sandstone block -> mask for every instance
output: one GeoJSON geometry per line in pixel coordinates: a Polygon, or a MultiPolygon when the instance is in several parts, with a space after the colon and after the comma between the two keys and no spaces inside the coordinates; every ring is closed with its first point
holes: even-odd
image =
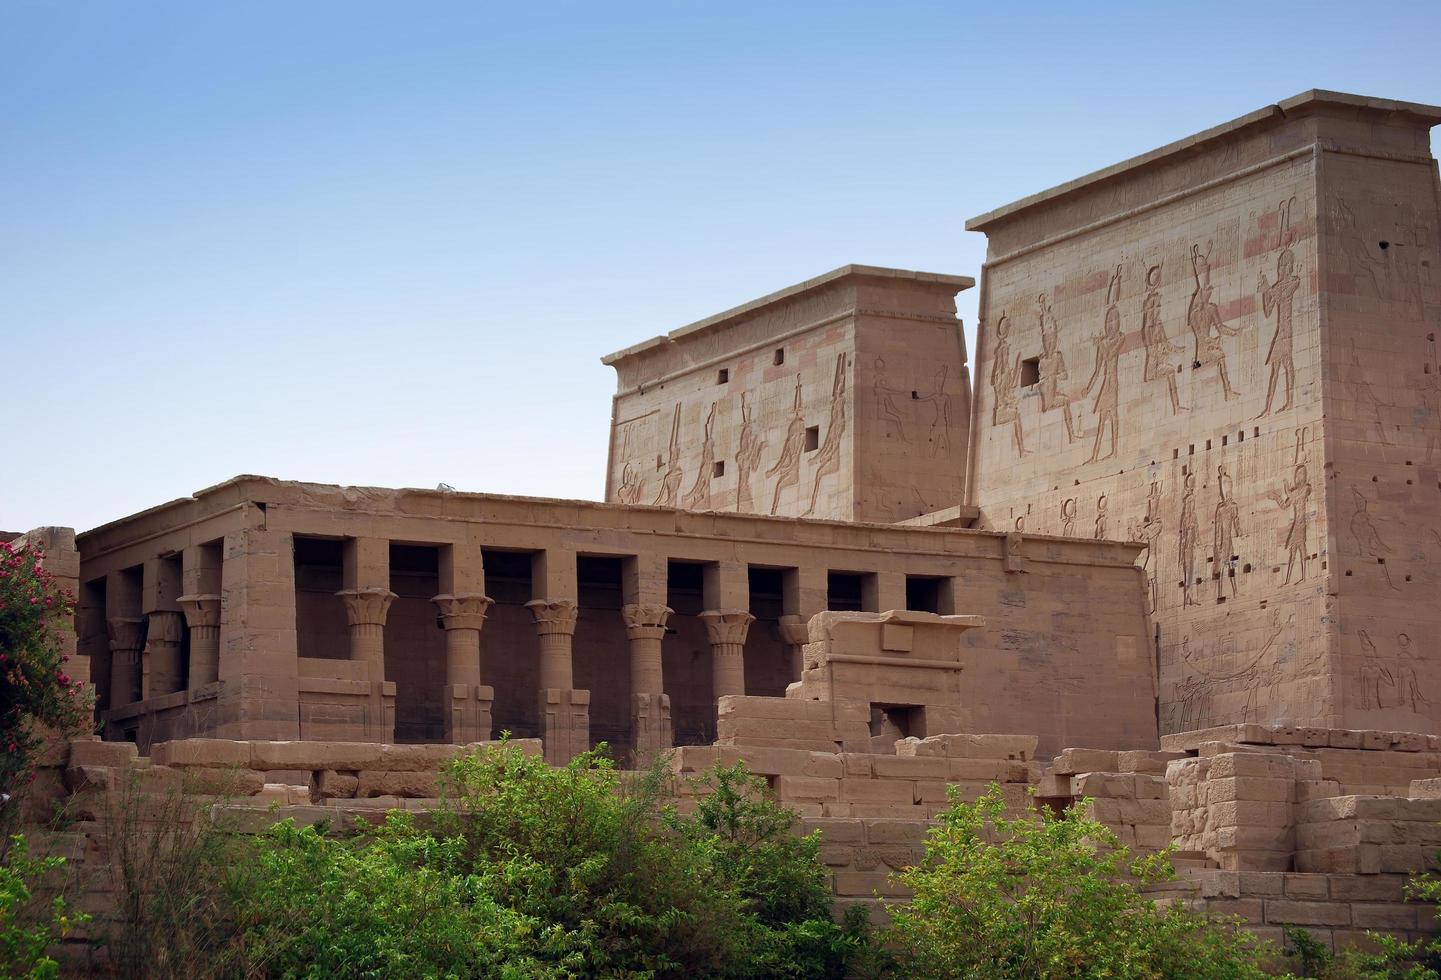
{"type": "Polygon", "coordinates": [[[1075,748],[1062,749],[1053,762],[1051,768],[1055,773],[1069,775],[1084,773],[1101,773],[1118,771],[1117,752],[1097,749],[1075,748]]]}
{"type": "Polygon", "coordinates": [[[78,739],[70,742],[68,767],[127,767],[137,759],[138,753],[136,746],[129,742],[110,742],[78,739]]]}
{"type": "Polygon", "coordinates": [[[1351,906],[1352,924],[1359,929],[1402,930],[1425,928],[1430,925],[1431,912],[1429,908],[1418,909],[1416,905],[1369,903],[1358,903],[1351,906]],[[1421,920],[1418,926],[1418,910],[1421,914],[1421,920]]]}
{"type": "Polygon", "coordinates": [[[438,774],[433,772],[415,772],[363,770],[359,772],[356,793],[357,800],[385,798],[435,798],[440,796],[438,774]]]}
{"type": "Polygon", "coordinates": [[[178,767],[213,766],[240,766],[249,767],[251,762],[251,746],[249,742],[217,739],[191,738],[160,743],[152,746],[150,756],[154,764],[178,767]]]}
{"type": "Polygon", "coordinates": [[[920,844],[924,842],[929,825],[925,821],[907,820],[892,820],[878,819],[864,823],[866,841],[871,844],[920,844]]]}
{"type": "Polygon", "coordinates": [[[1324,874],[1287,874],[1284,880],[1284,893],[1287,898],[1301,899],[1322,900],[1330,897],[1328,876],[1324,874]]]}
{"type": "Polygon", "coordinates": [[[776,777],[776,789],[779,799],[784,802],[796,801],[839,802],[839,780],[834,778],[826,778],[784,775],[776,777]]]}
{"type": "Polygon", "coordinates": [[[1344,903],[1293,900],[1289,899],[1267,899],[1265,903],[1265,920],[1267,924],[1292,925],[1347,926],[1351,924],[1351,905],[1344,903]]]}
{"type": "Polygon", "coordinates": [[[865,826],[862,821],[850,819],[806,819],[801,822],[800,830],[804,835],[819,830],[823,840],[831,844],[859,844],[865,841],[865,826]]]}

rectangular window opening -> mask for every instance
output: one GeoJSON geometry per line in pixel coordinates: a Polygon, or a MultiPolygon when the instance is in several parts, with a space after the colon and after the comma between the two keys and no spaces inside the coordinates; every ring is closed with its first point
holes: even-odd
{"type": "Polygon", "coordinates": [[[1038,357],[1024,359],[1020,362],[1021,374],[1021,385],[1025,387],[1036,386],[1040,381],[1038,357]]]}
{"type": "Polygon", "coordinates": [[[810,426],[805,429],[805,440],[804,449],[808,452],[819,449],[819,426],[810,426]]]}
{"type": "Polygon", "coordinates": [[[717,384],[727,384],[729,380],[729,370],[726,368],[722,368],[718,370],[717,377],[717,384]]]}

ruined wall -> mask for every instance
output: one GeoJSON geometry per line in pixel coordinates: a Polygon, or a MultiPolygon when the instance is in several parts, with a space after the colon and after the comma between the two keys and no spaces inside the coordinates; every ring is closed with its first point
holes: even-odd
{"type": "Polygon", "coordinates": [[[971,285],[971,279],[848,266],[605,358],[617,371],[606,500],[610,502],[802,517],[891,522],[959,501],[969,410],[964,345],[955,315],[954,293],[971,285]]]}
{"type": "MultiPolygon", "coordinates": [[[[1331,329],[1334,249],[1324,236],[1334,224],[1336,181],[1368,187],[1370,178],[1334,172],[1327,153],[1325,182],[1317,171],[1339,119],[1378,111],[1306,95],[975,220],[968,225],[990,236],[981,314],[970,494],[988,528],[1140,540],[1158,635],[1162,732],[1183,731],[1225,722],[1352,723],[1345,687],[1354,684],[1359,668],[1338,663],[1338,594],[1347,594],[1336,552],[1356,506],[1332,477],[1343,447],[1330,434],[1332,379],[1340,368],[1366,381],[1345,337],[1331,329]]],[[[1409,711],[1389,726],[1435,730],[1434,714],[1409,711]]],[[[1410,338],[1416,384],[1408,398],[1420,408],[1422,340],[1410,338]]],[[[1390,139],[1369,123],[1348,134],[1375,150],[1390,139]]],[[[1440,501],[1411,495],[1417,513],[1441,514],[1440,501]]],[[[1374,424],[1374,401],[1362,387],[1355,405],[1374,424]]],[[[1352,425],[1358,450],[1381,435],[1352,425]]],[[[1397,460],[1390,492],[1398,498],[1404,461],[1397,460]]],[[[1399,663],[1393,627],[1383,655],[1399,663]]],[[[1375,335],[1393,331],[1384,316],[1370,321],[1375,335]]],[[[1426,128],[1408,115],[1402,128],[1423,136],[1426,128]]],[[[1369,377],[1373,392],[1389,384],[1383,371],[1369,377]]]]}

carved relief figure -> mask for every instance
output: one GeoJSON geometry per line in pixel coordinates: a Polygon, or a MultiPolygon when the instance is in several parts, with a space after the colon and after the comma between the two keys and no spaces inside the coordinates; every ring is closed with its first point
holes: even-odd
{"type": "Polygon", "coordinates": [[[1059,346],[1059,329],[1049,304],[1044,294],[1040,294],[1037,299],[1039,324],[1042,342],[1042,350],[1038,363],[1040,387],[1041,409],[1043,413],[1059,408],[1063,411],[1068,442],[1074,442],[1081,433],[1075,427],[1069,395],[1063,389],[1062,384],[1070,378],[1064,358],[1059,346]]]}
{"type": "Polygon", "coordinates": [[[1193,473],[1187,473],[1185,477],[1178,532],[1179,536],[1179,559],[1183,576],[1183,605],[1187,606],[1196,604],[1193,589],[1195,578],[1195,550],[1199,537],[1199,529],[1195,499],[1195,477],[1193,473]]]}
{"type": "MultiPolygon", "coordinates": [[[[1153,480],[1149,489],[1145,516],[1140,525],[1132,525],[1128,527],[1127,536],[1130,541],[1146,541],[1146,548],[1142,555],[1142,568],[1147,573],[1150,583],[1150,611],[1154,613],[1157,607],[1159,597],[1157,569],[1153,563],[1153,554],[1155,550],[1155,543],[1162,531],[1162,522],[1160,514],[1161,496],[1161,485],[1153,480]]],[[[1157,564],[1160,560],[1154,559],[1157,564]]]]}
{"type": "Polygon", "coordinates": [[[1012,425],[1013,442],[1019,456],[1026,455],[1018,400],[1019,368],[1012,356],[1008,340],[1009,322],[1003,310],[996,324],[995,334],[997,343],[993,359],[990,381],[995,401],[993,412],[993,425],[998,426],[1008,424],[1012,425]]]}
{"type": "Polygon", "coordinates": [[[683,470],[679,462],[679,442],[681,405],[677,403],[674,410],[665,471],[657,497],[653,502],[653,506],[675,507],[678,491],[683,478],[683,470]]]}
{"type": "Polygon", "coordinates": [[[765,441],[757,437],[750,407],[746,404],[746,392],[741,395],[742,424],[736,458],[738,487],[737,496],[737,510],[741,512],[754,512],[755,508],[750,482],[753,474],[759,469],[761,456],[766,445],[765,441]]]}
{"type": "Polygon", "coordinates": [[[1077,510],[1077,503],[1076,498],[1068,498],[1063,501],[1060,509],[1062,525],[1062,535],[1069,537],[1074,535],[1074,527],[1077,510]]]}
{"type": "Polygon", "coordinates": [[[1108,498],[1104,493],[1098,497],[1096,504],[1097,511],[1094,526],[1094,538],[1098,540],[1107,538],[1107,518],[1108,498]]]}
{"type": "Polygon", "coordinates": [[[1192,245],[1191,260],[1195,287],[1188,306],[1187,320],[1195,341],[1195,355],[1193,368],[1199,369],[1213,364],[1217,366],[1225,400],[1229,401],[1238,396],[1229,382],[1222,336],[1237,336],[1241,330],[1227,326],[1220,315],[1219,306],[1214,302],[1209,260],[1210,243],[1203,254],[1198,243],[1192,245]]]}
{"type": "Polygon", "coordinates": [[[1424,418],[1422,424],[1426,432],[1426,458],[1428,463],[1433,462],[1436,451],[1441,447],[1441,360],[1438,360],[1436,333],[1434,331],[1427,334],[1428,347],[1421,389],[1424,411],[1424,418]]]}
{"type": "Polygon", "coordinates": [[[934,457],[950,451],[951,400],[945,389],[949,366],[943,364],[936,372],[933,391],[918,400],[930,403],[933,411],[933,416],[929,430],[930,456],[934,457]]]}
{"type": "Polygon", "coordinates": [[[715,462],[715,452],[712,432],[717,403],[713,402],[708,413],[704,426],[701,458],[695,482],[683,499],[683,507],[693,510],[710,509],[710,490],[715,462]]]}
{"type": "Polygon", "coordinates": [[[784,489],[798,484],[801,457],[805,443],[805,421],[802,413],[801,380],[798,373],[795,388],[792,418],[789,423],[779,458],[767,472],[766,477],[777,476],[770,514],[776,515],[780,498],[784,489]]]}
{"type": "Polygon", "coordinates": [[[1239,518],[1239,506],[1231,494],[1231,479],[1224,465],[1218,466],[1218,485],[1219,499],[1213,516],[1213,563],[1216,575],[1216,593],[1218,599],[1223,597],[1225,579],[1229,579],[1233,598],[1237,595],[1238,586],[1235,574],[1236,557],[1233,552],[1234,547],[1233,538],[1243,536],[1239,518]]]}
{"type": "Polygon", "coordinates": [[[878,419],[884,423],[888,436],[892,427],[901,442],[909,442],[905,430],[905,420],[894,399],[901,392],[889,386],[884,358],[877,356],[874,362],[874,372],[873,393],[878,419]]]}
{"type": "Polygon", "coordinates": [[[1376,647],[1365,628],[1358,630],[1358,638],[1362,647],[1363,661],[1359,670],[1361,685],[1362,708],[1366,710],[1378,710],[1384,707],[1389,699],[1389,689],[1395,689],[1395,680],[1388,666],[1380,659],[1376,647]],[[1383,685],[1388,689],[1388,693],[1383,696],[1382,689],[1383,685]]]}
{"type": "Polygon", "coordinates": [[[1305,465],[1296,465],[1292,480],[1279,492],[1274,490],[1268,495],[1279,507],[1292,509],[1292,517],[1287,531],[1286,548],[1288,553],[1286,578],[1284,583],[1289,585],[1298,556],[1300,561],[1300,575],[1297,581],[1304,581],[1306,574],[1308,523],[1307,509],[1312,491],[1305,465]]]}
{"type": "Polygon", "coordinates": [[[1430,704],[1422,693],[1415,668],[1415,654],[1409,635],[1403,632],[1397,635],[1398,653],[1397,668],[1395,677],[1397,690],[1401,705],[1410,707],[1411,711],[1420,711],[1419,705],[1430,704]]]}
{"type": "Polygon", "coordinates": [[[1263,703],[1270,704],[1276,700],[1275,691],[1280,685],[1280,660],[1275,651],[1276,642],[1284,635],[1294,630],[1295,614],[1291,612],[1285,624],[1280,623],[1280,611],[1272,609],[1271,632],[1249,670],[1246,683],[1247,699],[1243,709],[1242,718],[1246,721],[1260,721],[1261,690],[1266,690],[1267,696],[1263,703]]]}
{"type": "Polygon", "coordinates": [[[803,517],[814,513],[822,479],[826,476],[839,472],[842,438],[846,430],[846,412],[845,405],[847,365],[847,354],[843,352],[837,356],[833,384],[829,417],[825,439],[813,461],[814,469],[813,487],[809,505],[803,517]]]}
{"type": "Polygon", "coordinates": [[[1269,282],[1264,272],[1259,273],[1257,288],[1261,295],[1264,317],[1276,316],[1276,327],[1266,360],[1270,368],[1266,406],[1257,418],[1269,414],[1279,378],[1285,376],[1285,400],[1279,411],[1285,411],[1291,407],[1294,381],[1293,304],[1301,283],[1295,267],[1295,256],[1289,244],[1290,233],[1289,222],[1292,199],[1282,203],[1280,210],[1280,253],[1277,260],[1277,280],[1274,285],[1269,282]]]}
{"type": "Polygon", "coordinates": [[[1145,349],[1144,380],[1148,382],[1164,380],[1167,386],[1173,415],[1185,410],[1180,406],[1176,378],[1176,372],[1171,362],[1173,356],[1183,352],[1183,348],[1171,342],[1161,319],[1161,300],[1159,291],[1161,275],[1161,264],[1148,268],[1146,275],[1146,286],[1147,290],[1142,309],[1141,333],[1145,349]]]}
{"type": "MultiPolygon", "coordinates": [[[[1383,541],[1369,513],[1369,502],[1363,493],[1353,487],[1352,491],[1355,507],[1349,526],[1359,554],[1366,555],[1374,559],[1383,560],[1382,556],[1391,550],[1383,541]]],[[[1396,591],[1401,591],[1393,582],[1386,566],[1378,562],[1389,587],[1396,591]]]]}
{"type": "Polygon", "coordinates": [[[643,480],[639,474],[638,469],[627,458],[629,454],[629,436],[632,423],[628,423],[624,426],[621,456],[624,460],[621,481],[616,493],[617,500],[623,504],[634,505],[639,503],[643,490],[643,480]]]}
{"type": "Polygon", "coordinates": [[[1392,407],[1390,403],[1384,402],[1377,398],[1356,352],[1355,338],[1351,336],[1349,340],[1350,350],[1350,362],[1347,374],[1353,390],[1357,414],[1357,420],[1374,425],[1379,441],[1385,445],[1390,444],[1382,414],[1382,406],[1392,407]]]}
{"type": "Polygon", "coordinates": [[[1093,408],[1098,417],[1095,442],[1088,462],[1112,458],[1117,452],[1119,378],[1119,359],[1123,342],[1118,306],[1121,269],[1118,265],[1109,285],[1104,332],[1093,338],[1096,350],[1095,368],[1082,397],[1088,395],[1100,383],[1093,408]],[[1109,449],[1105,456],[1099,456],[1103,435],[1107,429],[1108,421],[1110,434],[1109,449]]]}
{"type": "Polygon", "coordinates": [[[1173,731],[1195,731],[1206,727],[1211,714],[1213,685],[1204,668],[1196,663],[1190,647],[1190,636],[1183,638],[1181,648],[1181,667],[1186,672],[1176,694],[1180,703],[1180,727],[1173,726],[1173,731]]]}

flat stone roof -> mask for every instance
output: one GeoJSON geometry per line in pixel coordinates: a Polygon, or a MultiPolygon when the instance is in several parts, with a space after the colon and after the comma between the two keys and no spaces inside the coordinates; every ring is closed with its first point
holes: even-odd
{"type": "Polygon", "coordinates": [[[770,293],[746,303],[628,347],[600,358],[603,364],[611,366],[632,356],[706,332],[727,322],[774,304],[788,300],[828,284],[850,277],[904,279],[952,287],[957,292],[973,287],[976,281],[971,277],[853,264],[849,264],[818,276],[770,293]]]}
{"type": "Polygon", "coordinates": [[[1441,124],[1441,106],[1369,97],[1318,89],[1312,89],[1201,132],[1005,205],[968,220],[964,226],[967,231],[984,231],[990,226],[1032,208],[1081,191],[1166,159],[1200,151],[1243,129],[1286,118],[1292,113],[1306,113],[1324,106],[1378,113],[1408,116],[1429,127],[1441,124]]]}

